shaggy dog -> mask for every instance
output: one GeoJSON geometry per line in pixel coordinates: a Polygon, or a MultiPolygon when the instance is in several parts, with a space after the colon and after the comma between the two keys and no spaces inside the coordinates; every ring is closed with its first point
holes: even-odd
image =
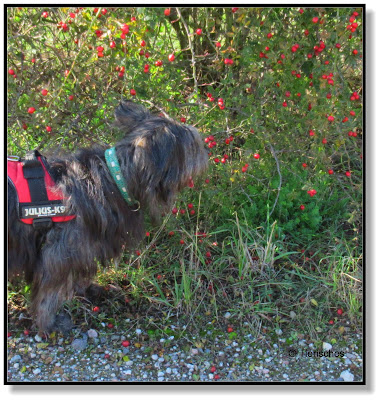
{"type": "Polygon", "coordinates": [[[115,111],[116,122],[125,136],[112,148],[119,164],[115,173],[110,166],[113,162],[106,159],[108,148],[102,147],[83,149],[66,157],[45,159],[45,166],[55,184],[55,190],[62,193],[65,214],[77,216],[66,222],[53,222],[51,226],[40,229],[20,221],[19,200],[12,181],[8,180],[8,266],[9,276],[22,273],[32,287],[32,299],[31,312],[40,331],[51,331],[57,328],[56,317],[62,303],[77,293],[84,293],[96,274],[98,263],[105,265],[121,256],[123,246],[132,247],[144,236],[144,214],[148,215],[155,221],[170,209],[178,192],[188,185],[189,181],[206,170],[208,157],[200,136],[195,128],[164,117],[155,116],[142,106],[129,101],[123,101],[115,111]],[[117,181],[121,173],[124,186],[120,188],[117,181]]]}

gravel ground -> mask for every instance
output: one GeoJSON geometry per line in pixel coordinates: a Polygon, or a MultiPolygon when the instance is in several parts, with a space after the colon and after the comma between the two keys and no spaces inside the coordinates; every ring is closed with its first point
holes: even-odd
{"type": "MultiPolygon", "coordinates": [[[[176,338],[172,336],[153,339],[141,329],[137,329],[126,337],[117,333],[116,328],[112,333],[104,324],[104,329],[82,331],[78,331],[66,338],[59,336],[44,339],[38,336],[23,333],[8,337],[8,383],[27,382],[231,382],[362,382],[362,358],[357,344],[361,344],[361,336],[352,334],[343,347],[337,343],[319,342],[299,338],[289,344],[288,336],[279,329],[256,337],[251,334],[237,335],[231,340],[227,334],[215,335],[215,331],[210,328],[202,338],[181,336],[176,338]]],[[[182,327],[171,325],[171,330],[181,333],[182,327]]]]}

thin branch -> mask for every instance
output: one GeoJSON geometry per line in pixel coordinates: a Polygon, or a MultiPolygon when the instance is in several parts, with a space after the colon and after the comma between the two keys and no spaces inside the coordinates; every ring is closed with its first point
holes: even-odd
{"type": "Polygon", "coordinates": [[[279,181],[279,185],[277,191],[277,195],[274,204],[270,213],[269,216],[271,216],[275,208],[278,201],[282,184],[282,177],[280,169],[279,162],[274,149],[270,142],[268,142],[270,148],[273,156],[275,159],[280,180],[279,181]]]}
{"type": "Polygon", "coordinates": [[[183,24],[187,34],[191,53],[192,60],[191,62],[193,74],[194,86],[194,93],[198,95],[198,83],[196,75],[195,58],[193,43],[189,29],[178,7],[176,9],[179,16],[183,24]]]}

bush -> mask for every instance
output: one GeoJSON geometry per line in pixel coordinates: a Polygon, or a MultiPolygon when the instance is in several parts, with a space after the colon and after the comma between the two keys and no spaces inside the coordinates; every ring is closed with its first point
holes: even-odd
{"type": "Polygon", "coordinates": [[[275,223],[274,237],[292,250],[319,247],[326,258],[341,239],[348,244],[351,256],[360,257],[361,210],[362,204],[362,109],[363,87],[362,8],[305,8],[274,7],[228,8],[206,7],[190,8],[131,7],[127,8],[48,8],[8,7],[8,153],[20,155],[37,147],[45,152],[58,148],[72,151],[98,142],[113,143],[119,137],[112,125],[114,108],[122,98],[134,98],[158,113],[163,112],[200,130],[209,149],[210,168],[204,180],[182,194],[175,206],[186,211],[172,216],[166,229],[182,232],[204,231],[221,243],[232,232],[231,221],[243,220],[251,231],[262,225],[267,231],[275,223]],[[187,203],[194,204],[192,213],[187,203]]]}

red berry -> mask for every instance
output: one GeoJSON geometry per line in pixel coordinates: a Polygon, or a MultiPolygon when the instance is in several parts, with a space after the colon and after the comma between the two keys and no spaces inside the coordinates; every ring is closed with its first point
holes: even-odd
{"type": "Polygon", "coordinates": [[[169,16],[171,12],[170,8],[168,8],[164,10],[164,14],[165,16],[169,16]]]}
{"type": "Polygon", "coordinates": [[[210,369],[210,372],[213,373],[216,371],[216,367],[214,366],[213,365],[210,369]]]}
{"type": "Polygon", "coordinates": [[[325,138],[323,138],[322,141],[323,144],[326,144],[327,143],[327,139],[325,138]]]}
{"type": "Polygon", "coordinates": [[[28,108],[28,111],[26,111],[30,114],[32,114],[37,110],[33,107],[28,108]]]}
{"type": "Polygon", "coordinates": [[[136,90],[135,89],[131,89],[130,92],[131,95],[134,96],[136,95],[136,90]]]}
{"type": "Polygon", "coordinates": [[[332,116],[328,116],[328,118],[327,118],[329,122],[332,122],[336,119],[332,116]]]}
{"type": "Polygon", "coordinates": [[[51,126],[46,126],[46,131],[50,133],[52,130],[51,126]]]}
{"type": "Polygon", "coordinates": [[[8,72],[10,75],[15,75],[15,71],[13,69],[9,69],[8,72]]]}
{"type": "Polygon", "coordinates": [[[142,47],[146,46],[146,43],[143,39],[140,44],[141,48],[142,47]]]}
{"type": "Polygon", "coordinates": [[[334,321],[333,320],[329,320],[329,324],[332,325],[334,324],[334,321]]]}
{"type": "Polygon", "coordinates": [[[253,156],[255,159],[259,159],[260,157],[261,156],[257,153],[254,153],[253,156]]]}
{"type": "Polygon", "coordinates": [[[338,315],[342,315],[343,313],[343,311],[340,307],[338,310],[337,308],[337,313],[338,315]]]}
{"type": "Polygon", "coordinates": [[[48,12],[44,11],[44,13],[43,11],[41,15],[43,18],[47,18],[48,16],[48,12]]]}
{"type": "Polygon", "coordinates": [[[43,89],[42,91],[41,89],[41,93],[44,97],[45,96],[48,94],[48,90],[47,89],[43,89]]]}
{"type": "Polygon", "coordinates": [[[353,55],[357,55],[358,54],[358,50],[354,49],[352,53],[353,55]]]}
{"type": "Polygon", "coordinates": [[[128,340],[124,340],[123,342],[122,340],[122,346],[125,347],[129,347],[130,346],[130,342],[128,340]]]}
{"type": "Polygon", "coordinates": [[[178,213],[178,209],[177,208],[173,208],[172,210],[172,214],[174,214],[174,215],[178,213]]]}
{"type": "Polygon", "coordinates": [[[227,329],[228,334],[229,333],[233,332],[233,329],[230,325],[227,329]]]}
{"type": "Polygon", "coordinates": [[[24,329],[24,335],[27,336],[31,333],[30,332],[27,328],[25,331],[24,329]]]}
{"type": "Polygon", "coordinates": [[[318,17],[313,17],[312,20],[313,23],[317,23],[319,19],[318,17]]]}
{"type": "Polygon", "coordinates": [[[348,178],[349,177],[351,176],[351,172],[350,171],[346,171],[345,174],[348,178]]]}
{"type": "Polygon", "coordinates": [[[97,306],[96,306],[94,307],[93,308],[93,312],[99,312],[100,310],[101,309],[97,306]]]}
{"type": "Polygon", "coordinates": [[[182,239],[180,241],[181,246],[182,245],[186,242],[182,239]]]}
{"type": "Polygon", "coordinates": [[[220,42],[216,42],[215,46],[218,48],[222,47],[221,46],[221,43],[220,42]]]}
{"type": "Polygon", "coordinates": [[[196,33],[197,35],[201,35],[202,33],[202,29],[198,28],[197,30],[196,28],[196,33]]]}
{"type": "Polygon", "coordinates": [[[69,95],[68,98],[70,101],[73,101],[74,97],[74,95],[69,95]]]}
{"type": "Polygon", "coordinates": [[[302,210],[302,212],[305,208],[305,206],[304,205],[300,205],[300,210],[302,210]]]}
{"type": "Polygon", "coordinates": [[[168,58],[169,61],[172,62],[175,60],[175,56],[174,53],[173,53],[169,55],[168,58]]]}
{"type": "Polygon", "coordinates": [[[328,172],[331,176],[333,173],[334,173],[332,169],[329,169],[328,172]]]}

